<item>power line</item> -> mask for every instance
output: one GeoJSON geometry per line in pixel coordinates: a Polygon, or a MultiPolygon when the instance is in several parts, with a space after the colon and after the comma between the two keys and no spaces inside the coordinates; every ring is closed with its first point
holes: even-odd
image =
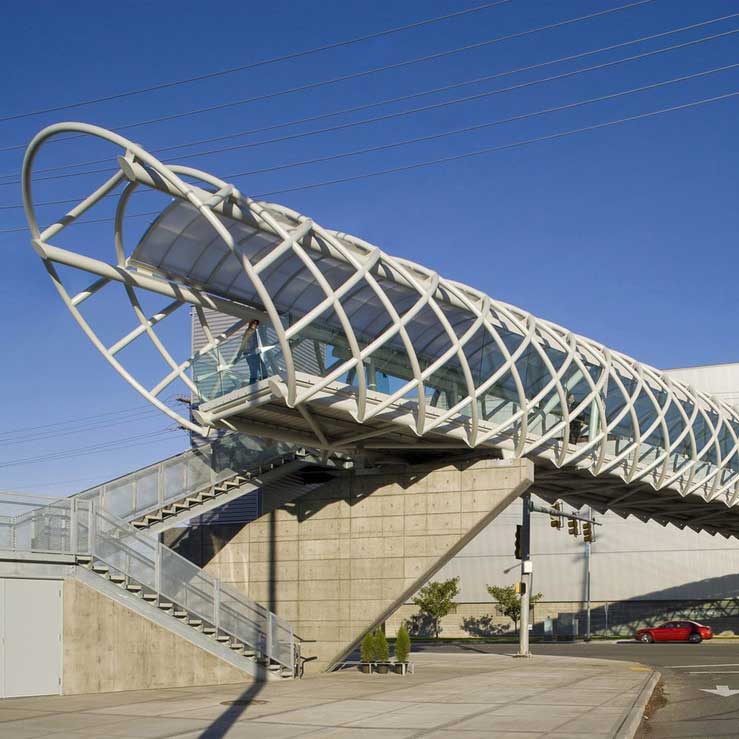
{"type": "MultiPolygon", "coordinates": [[[[33,426],[16,428],[11,431],[0,433],[0,440],[4,437],[11,436],[15,436],[16,434],[67,425],[81,421],[94,420],[116,415],[125,415],[133,413],[140,413],[151,405],[147,403],[139,407],[135,406],[131,408],[103,412],[88,416],[77,416],[54,422],[33,426]]],[[[165,400],[166,403],[173,399],[173,396],[168,396],[165,400]]]]}
{"type": "Polygon", "coordinates": [[[479,130],[507,123],[516,122],[539,116],[576,108],[599,102],[603,102],[617,98],[682,82],[737,68],[739,63],[735,63],[663,81],[600,96],[505,118],[441,132],[331,155],[228,175],[225,179],[259,174],[311,164],[315,164],[367,153],[372,153],[417,143],[435,140],[445,137],[479,130]]]}
{"type": "MultiPolygon", "coordinates": [[[[186,159],[257,147],[274,143],[303,138],[323,133],[327,133],[444,108],[489,97],[575,76],[638,60],[739,33],[739,27],[728,31],[611,61],[509,86],[464,97],[346,123],[306,132],[301,132],[280,137],[187,154],[186,159]]],[[[338,156],[329,156],[291,165],[280,165],[247,172],[228,175],[224,178],[266,173],[304,164],[331,160],[338,156]]],[[[114,168],[105,167],[100,169],[60,174],[37,178],[36,181],[45,181],[93,174],[114,172],[114,168]]],[[[43,201],[34,205],[39,206],[67,204],[78,202],[81,198],[50,201],[43,201]]],[[[12,205],[0,205],[0,210],[17,209],[23,208],[22,203],[12,205]]],[[[365,151],[381,150],[402,144],[387,145],[370,148],[365,151]]],[[[410,140],[410,144],[418,140],[431,140],[439,135],[410,140]]],[[[12,182],[0,183],[0,185],[19,184],[20,180],[12,182]]],[[[459,130],[474,130],[475,127],[459,130]]]]}
{"type": "Polygon", "coordinates": [[[579,134],[682,110],[688,109],[739,96],[739,90],[730,93],[644,113],[588,126],[524,140],[504,145],[484,148],[469,152],[416,163],[343,178],[318,182],[259,194],[254,197],[266,197],[277,194],[283,194],[367,179],[389,174],[393,174],[474,157],[506,150],[518,148],[536,143],[555,140],[579,134]]]}
{"type": "MultiPolygon", "coordinates": [[[[409,94],[330,112],[225,135],[220,135],[155,149],[153,153],[158,155],[178,149],[261,133],[282,128],[396,103],[424,96],[447,91],[529,71],[602,53],[714,24],[739,17],[739,12],[727,15],[614,44],[525,66],[499,72],[409,94]]],[[[40,174],[80,167],[108,163],[110,157],[91,160],[37,169],[34,174],[40,174]]],[[[688,45],[718,39],[724,34],[716,34],[686,43],[688,45]]],[[[682,47],[683,43],[657,50],[657,54],[682,47]]],[[[2,178],[13,176],[17,178],[17,170],[0,174],[2,178]]],[[[58,201],[52,204],[59,204],[72,201],[58,201]]],[[[0,183],[1,184],[17,184],[17,180],[12,183],[0,183]]],[[[627,61],[639,57],[629,57],[627,61]]]]}
{"type": "Polygon", "coordinates": [[[343,47],[456,18],[480,12],[500,5],[509,3],[514,0],[496,0],[496,1],[400,26],[390,28],[351,39],[340,41],[247,64],[215,71],[178,80],[161,83],[154,85],[67,104],[0,117],[0,123],[55,112],[77,108],[129,97],[220,77],[277,63],[301,58],[321,52],[343,47]]]}
{"type": "MultiPolygon", "coordinates": [[[[206,107],[117,126],[114,130],[121,131],[229,108],[290,94],[314,89],[328,85],[351,80],[434,60],[480,48],[577,23],[654,2],[657,0],[639,0],[627,4],[577,17],[477,42],[453,49],[398,62],[308,84],[240,100],[227,102],[206,107]]],[[[23,149],[27,145],[21,144],[12,146],[0,147],[0,151],[23,149]]],[[[77,134],[63,139],[68,141],[82,136],[77,134]]]]}
{"type": "MultiPolygon", "coordinates": [[[[451,162],[517,148],[539,143],[556,140],[584,133],[683,110],[690,109],[739,96],[739,90],[729,93],[643,113],[587,126],[523,140],[503,145],[484,148],[451,156],[434,159],[337,179],[321,181],[259,194],[253,197],[267,197],[278,194],[283,194],[373,178],[451,162]]],[[[127,218],[135,218],[159,215],[160,210],[129,214],[127,218]]],[[[78,225],[105,222],[112,222],[114,218],[105,218],[76,221],[78,225]]],[[[8,229],[0,229],[0,235],[27,231],[27,226],[8,229]]]]}
{"type": "MultiPolygon", "coordinates": [[[[173,430],[165,427],[150,433],[137,435],[98,444],[74,448],[33,457],[18,458],[8,462],[0,462],[0,468],[33,464],[65,458],[98,453],[128,448],[139,445],[153,443],[153,437],[160,436],[164,431],[173,430]]],[[[169,441],[169,439],[160,439],[160,441],[169,441]]]]}

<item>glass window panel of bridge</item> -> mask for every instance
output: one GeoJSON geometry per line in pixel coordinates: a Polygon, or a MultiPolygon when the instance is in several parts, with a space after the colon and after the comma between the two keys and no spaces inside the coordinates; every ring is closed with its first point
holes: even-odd
{"type": "Polygon", "coordinates": [[[665,422],[667,427],[669,442],[671,447],[670,460],[670,468],[673,474],[690,462],[690,439],[688,434],[684,435],[679,443],[678,440],[686,427],[686,422],[678,406],[679,404],[688,416],[692,411],[692,404],[685,399],[681,398],[675,394],[665,414],[665,422]]]}

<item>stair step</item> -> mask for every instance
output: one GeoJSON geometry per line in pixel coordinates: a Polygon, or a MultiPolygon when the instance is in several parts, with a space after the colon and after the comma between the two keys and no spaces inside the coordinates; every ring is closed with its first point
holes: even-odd
{"type": "Polygon", "coordinates": [[[273,663],[268,666],[268,670],[272,672],[276,672],[281,670],[282,669],[282,665],[274,663],[273,663]]]}
{"type": "Polygon", "coordinates": [[[134,583],[129,583],[126,585],[126,589],[130,592],[141,592],[142,590],[142,586],[138,584],[134,583]]]}
{"type": "Polygon", "coordinates": [[[170,610],[173,608],[173,604],[165,601],[161,601],[160,603],[159,601],[158,607],[162,610],[170,610]]]}
{"type": "Polygon", "coordinates": [[[126,578],[122,575],[113,574],[109,574],[108,579],[112,582],[118,584],[125,582],[126,578]]]}
{"type": "Polygon", "coordinates": [[[204,502],[203,501],[202,497],[198,496],[196,497],[189,497],[186,499],[186,503],[191,507],[202,504],[204,502]]]}
{"type": "Polygon", "coordinates": [[[217,641],[225,643],[226,642],[228,642],[232,639],[228,636],[224,635],[220,635],[215,637],[217,641]]]}
{"type": "Polygon", "coordinates": [[[216,497],[215,493],[211,490],[205,490],[200,493],[201,497],[204,499],[212,499],[216,497]]]}
{"type": "Polygon", "coordinates": [[[148,525],[145,521],[141,520],[137,520],[132,522],[132,524],[135,528],[140,529],[146,528],[149,526],[148,525]]]}
{"type": "Polygon", "coordinates": [[[198,619],[188,619],[187,621],[188,625],[195,627],[201,626],[202,624],[202,620],[198,619]]]}
{"type": "Polygon", "coordinates": [[[78,555],[76,558],[76,562],[81,565],[87,565],[92,563],[92,556],[88,555],[78,555]]]}
{"type": "Polygon", "coordinates": [[[189,510],[190,505],[189,507],[187,504],[178,501],[173,504],[173,508],[177,511],[185,511],[189,510]]]}
{"type": "Polygon", "coordinates": [[[157,601],[158,597],[159,596],[155,593],[147,592],[143,594],[143,598],[144,600],[149,602],[153,602],[157,601]]]}
{"type": "Polygon", "coordinates": [[[207,635],[212,635],[216,633],[216,629],[214,627],[210,626],[204,626],[202,630],[203,633],[207,635]]]}
{"type": "Polygon", "coordinates": [[[181,610],[174,610],[173,613],[174,616],[179,619],[183,619],[187,617],[188,615],[189,614],[185,611],[181,610]]]}
{"type": "Polygon", "coordinates": [[[99,574],[107,574],[109,571],[109,567],[105,565],[93,565],[92,567],[92,571],[99,574]]]}

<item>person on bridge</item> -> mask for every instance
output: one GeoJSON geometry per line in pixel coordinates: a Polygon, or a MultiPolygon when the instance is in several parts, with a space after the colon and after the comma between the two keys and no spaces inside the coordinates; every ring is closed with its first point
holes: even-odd
{"type": "Polygon", "coordinates": [[[259,380],[264,379],[265,375],[264,367],[261,356],[258,332],[259,320],[255,319],[250,321],[244,333],[238,350],[233,361],[234,366],[239,361],[242,356],[246,357],[250,375],[249,380],[250,385],[255,383],[259,380]]]}
{"type": "MultiPolygon", "coordinates": [[[[574,418],[570,417],[568,433],[570,444],[577,444],[580,438],[583,426],[583,421],[579,418],[574,418]]],[[[571,392],[567,396],[567,405],[569,413],[572,414],[578,404],[575,397],[571,392]]]]}

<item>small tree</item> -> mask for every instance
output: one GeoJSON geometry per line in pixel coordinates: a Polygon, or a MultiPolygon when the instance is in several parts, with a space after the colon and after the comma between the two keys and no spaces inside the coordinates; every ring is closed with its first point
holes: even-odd
{"type": "Polygon", "coordinates": [[[433,623],[435,638],[438,638],[440,630],[440,619],[449,614],[454,609],[454,599],[459,593],[459,576],[442,582],[431,582],[421,588],[413,601],[422,613],[427,615],[433,623]]]}
{"type": "Polygon", "coordinates": [[[385,635],[381,629],[377,629],[374,636],[374,654],[376,662],[389,662],[389,646],[385,635]]]}
{"type": "Polygon", "coordinates": [[[404,622],[402,622],[398,631],[395,643],[395,658],[398,663],[404,663],[408,661],[411,648],[410,638],[404,622]]]}
{"type": "MultiPolygon", "coordinates": [[[[487,586],[488,592],[493,599],[498,602],[500,609],[504,615],[512,619],[514,623],[514,627],[517,632],[521,613],[521,598],[515,591],[515,586],[487,586]]],[[[532,607],[543,597],[541,593],[531,595],[529,599],[530,607],[532,607]]]]}
{"type": "Polygon", "coordinates": [[[364,635],[361,643],[360,656],[361,661],[368,663],[374,661],[374,638],[372,633],[368,632],[364,635]]]}

